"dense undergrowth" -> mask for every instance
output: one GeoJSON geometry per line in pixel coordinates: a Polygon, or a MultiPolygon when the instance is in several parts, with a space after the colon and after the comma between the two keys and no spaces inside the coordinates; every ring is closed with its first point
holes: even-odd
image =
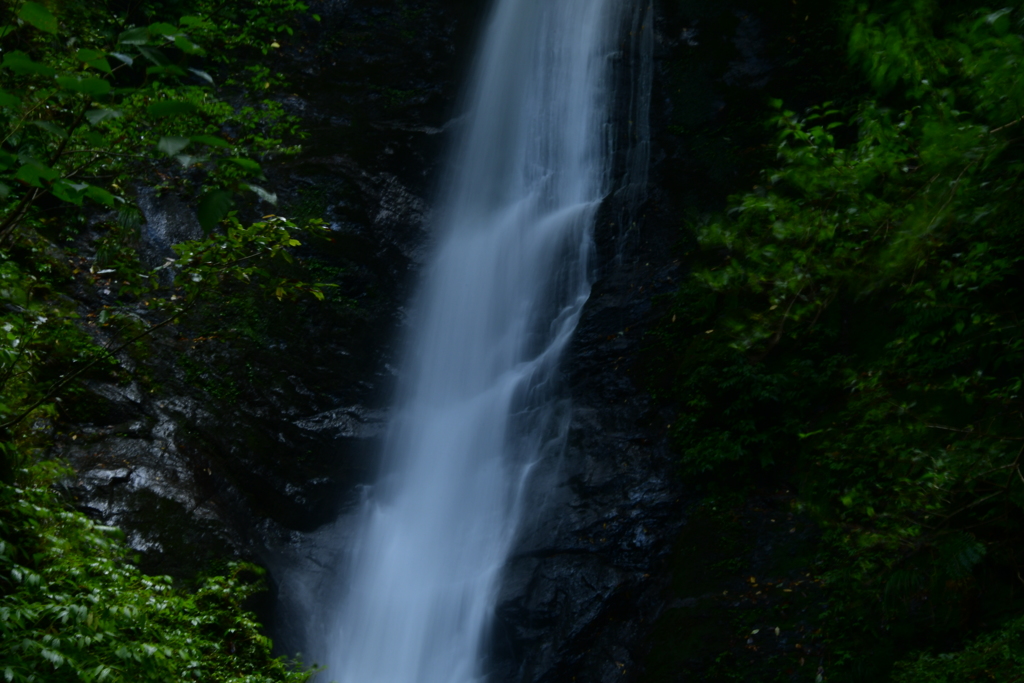
{"type": "Polygon", "coordinates": [[[303,134],[274,97],[285,81],[267,65],[271,54],[285,46],[297,22],[317,20],[300,1],[278,0],[226,3],[196,0],[132,2],[18,1],[0,8],[0,492],[0,676],[7,681],[303,681],[310,675],[276,658],[245,602],[261,585],[259,568],[238,564],[189,588],[140,573],[120,531],[98,526],[73,508],[57,486],[69,474],[46,458],[51,423],[74,410],[84,378],[123,382],[146,375],[132,363],[147,356],[146,341],[176,325],[219,320],[218,311],[261,295],[286,301],[305,294],[323,299],[321,289],[296,277],[291,249],[321,232],[316,219],[302,226],[272,214],[275,196],[261,186],[264,164],[298,152],[303,134]],[[178,244],[157,263],[139,252],[141,215],[135,198],[145,188],[192,197],[202,234],[178,244]],[[79,251],[86,235],[90,253],[79,251]]]}
{"type": "Polygon", "coordinates": [[[693,220],[695,270],[669,303],[670,311],[656,334],[656,391],[680,407],[671,429],[685,475],[717,491],[747,487],[766,475],[793,487],[792,510],[816,520],[822,535],[812,570],[822,582],[828,605],[816,616],[824,653],[812,666],[792,671],[731,672],[713,680],[1024,681],[1024,577],[1024,470],[1022,290],[1024,283],[1024,232],[1021,228],[1024,113],[1024,12],[1018,2],[1009,7],[916,0],[843,3],[832,15],[849,42],[848,66],[864,76],[858,86],[798,113],[774,101],[775,161],[762,171],[753,188],[732,198],[727,214],[693,220]]]}
{"type": "Polygon", "coordinates": [[[170,577],[148,577],[135,568],[118,528],[98,526],[83,515],[67,509],[56,493],[43,485],[45,475],[37,470],[28,489],[0,483],[0,503],[4,512],[0,527],[0,672],[6,681],[213,681],[254,683],[301,682],[309,677],[271,655],[271,643],[244,604],[253,593],[262,590],[262,569],[248,564],[231,565],[226,575],[207,577],[190,593],[175,587],[170,577]]]}

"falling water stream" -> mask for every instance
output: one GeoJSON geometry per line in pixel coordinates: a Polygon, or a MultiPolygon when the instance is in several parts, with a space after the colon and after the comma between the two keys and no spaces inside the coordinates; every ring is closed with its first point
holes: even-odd
{"type": "Polygon", "coordinates": [[[612,58],[616,47],[621,0],[497,0],[478,61],[461,142],[451,160],[450,179],[435,222],[439,240],[416,302],[400,391],[385,448],[385,474],[368,498],[351,558],[327,634],[326,672],[321,679],[349,683],[467,683],[484,679],[481,654],[503,567],[515,535],[531,466],[562,447],[567,424],[555,386],[558,362],[589,294],[588,265],[594,216],[608,189],[612,58]]]}

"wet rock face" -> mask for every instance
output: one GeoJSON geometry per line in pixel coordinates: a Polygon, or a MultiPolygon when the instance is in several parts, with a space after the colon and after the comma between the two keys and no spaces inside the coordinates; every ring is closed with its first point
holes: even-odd
{"type": "Polygon", "coordinates": [[[140,256],[144,265],[151,268],[162,265],[167,258],[176,258],[171,246],[185,241],[199,239],[204,235],[194,211],[177,195],[159,195],[153,188],[141,187],[137,189],[136,200],[144,218],[140,238],[140,256]]]}
{"type": "MultiPolygon", "coordinates": [[[[702,522],[689,520],[700,499],[675,473],[666,431],[677,411],[652,400],[646,391],[645,334],[659,318],[658,295],[674,292],[686,271],[683,217],[723,209],[727,195],[750,188],[759,169],[772,160],[761,156],[768,96],[784,97],[797,108],[819,92],[802,82],[787,23],[791,10],[782,4],[744,0],[721,3],[664,0],[656,5],[651,120],[650,175],[646,199],[632,217],[613,194],[596,226],[598,270],[594,288],[565,361],[565,373],[573,404],[569,441],[562,463],[545,477],[551,487],[538,516],[528,525],[508,567],[496,619],[491,670],[496,681],[599,682],[638,680],[685,680],[677,668],[665,679],[651,673],[660,660],[650,657],[655,621],[690,620],[696,638],[717,647],[729,638],[704,639],[704,631],[728,631],[736,601],[680,601],[677,583],[689,581],[679,567],[705,567],[716,561],[713,548],[688,546],[684,542],[702,522]],[[682,538],[683,559],[671,548],[682,538]]],[[[790,544],[752,541],[755,550],[721,587],[733,591],[756,571],[781,574],[782,554],[792,552],[795,535],[783,532],[790,544]]],[[[758,530],[750,538],[766,539],[779,511],[753,505],[743,523],[758,530]]],[[[629,154],[620,154],[619,178],[631,175],[629,154]]],[[[722,646],[694,669],[704,675],[722,646]]],[[[620,102],[618,117],[622,121],[627,103],[620,102]]]]}
{"type": "Polygon", "coordinates": [[[641,2],[628,31],[631,42],[619,65],[615,117],[620,127],[615,164],[616,186],[598,217],[595,233],[596,259],[593,290],[563,364],[564,379],[572,404],[567,446],[562,459],[535,477],[533,514],[527,521],[506,572],[495,621],[489,670],[494,681],[561,683],[572,680],[597,682],[631,680],[640,672],[647,636],[664,603],[669,577],[666,568],[673,541],[683,521],[682,496],[666,437],[668,417],[648,393],[640,369],[647,331],[658,318],[655,297],[675,290],[683,267],[674,252],[680,236],[675,199],[659,190],[665,150],[656,144],[664,108],[653,100],[649,80],[658,63],[654,43],[665,39],[652,29],[654,14],[641,2]],[[644,124],[650,115],[655,135],[644,124]]]}
{"type": "MultiPolygon", "coordinates": [[[[282,201],[273,211],[296,218],[324,217],[333,232],[330,241],[300,253],[319,279],[341,282],[327,303],[284,304],[254,297],[226,311],[200,312],[198,321],[160,331],[140,350],[121,354],[120,382],[100,377],[86,384],[84,397],[68,409],[65,424],[56,437],[55,455],[70,462],[78,475],[66,485],[79,506],[99,520],[124,528],[146,571],[188,577],[214,559],[263,556],[267,535],[311,531],[329,522],[358,498],[357,486],[371,480],[394,378],[390,363],[414,276],[426,244],[427,201],[439,164],[474,29],[482,2],[349,0],[316,3],[321,23],[310,22],[282,51],[277,66],[292,85],[283,103],[302,119],[310,138],[302,154],[268,169],[269,185],[282,201]]],[[[162,264],[174,243],[201,236],[191,199],[139,187],[138,202],[145,221],[140,230],[140,253],[149,265],[162,264]]],[[[83,318],[106,301],[104,292],[79,286],[83,318]]],[[[95,256],[96,236],[86,234],[78,248],[83,256],[95,256]]]]}
{"type": "MultiPolygon", "coordinates": [[[[283,103],[303,118],[310,137],[303,155],[267,171],[285,216],[323,216],[332,230],[332,242],[305,256],[346,275],[343,293],[359,306],[256,303],[220,324],[236,335],[199,339],[180,328],[154,339],[144,363],[149,372],[118,384],[94,381],[56,448],[78,471],[69,486],[83,510],[125,529],[148,571],[188,576],[213,558],[255,557],[268,564],[283,601],[295,606],[318,598],[309,591],[316,581],[287,584],[289,571],[322,572],[322,563],[338,561],[337,539],[352,532],[344,514],[358,502],[361,484],[371,481],[393,383],[392,356],[414,277],[428,244],[424,228],[450,135],[460,123],[452,118],[486,2],[474,0],[328,0],[313,8],[324,20],[283,51],[281,68],[295,86],[283,103]]],[[[504,575],[488,667],[494,681],[622,681],[637,674],[651,624],[667,599],[669,546],[682,522],[683,503],[665,436],[667,418],[647,394],[637,368],[647,330],[657,317],[655,296],[675,289],[682,267],[673,254],[683,202],[675,191],[689,162],[665,130],[679,117],[664,89],[674,82],[666,57],[705,37],[694,28],[661,19],[658,25],[659,57],[653,112],[653,173],[646,202],[628,209],[612,200],[598,220],[595,286],[564,364],[564,379],[573,405],[566,453],[537,477],[537,504],[504,575]]],[[[140,196],[154,260],[169,238],[192,228],[184,202],[147,196],[140,196]]],[[[297,611],[280,610],[275,636],[287,649],[303,642],[296,634],[313,626],[290,621],[297,611]]],[[[620,93],[623,120],[630,120],[636,102],[620,93]]],[[[693,104],[713,117],[716,94],[693,104]]],[[[626,176],[635,160],[624,154],[616,174],[626,176]]]]}
{"type": "Polygon", "coordinates": [[[624,252],[618,247],[623,235],[606,211],[597,235],[601,269],[564,365],[572,399],[572,414],[566,454],[550,473],[539,476],[548,489],[538,513],[527,524],[507,571],[495,623],[493,668],[498,681],[620,681],[637,670],[651,622],[660,611],[668,578],[663,569],[671,543],[682,521],[679,485],[665,438],[667,419],[648,395],[634,369],[643,350],[644,333],[656,317],[651,298],[672,289],[681,268],[671,257],[674,234],[657,222],[658,196],[647,204],[648,215],[624,252]]]}

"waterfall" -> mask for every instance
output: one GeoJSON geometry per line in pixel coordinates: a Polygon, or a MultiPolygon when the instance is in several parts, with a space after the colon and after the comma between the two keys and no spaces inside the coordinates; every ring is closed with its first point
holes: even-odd
{"type": "Polygon", "coordinates": [[[450,176],[437,213],[438,242],[413,309],[412,327],[393,419],[385,445],[383,477],[367,497],[349,567],[339,573],[341,586],[327,631],[324,679],[347,683],[466,683],[483,679],[481,656],[503,566],[515,536],[531,465],[562,448],[567,424],[557,390],[557,365],[589,293],[588,261],[594,217],[609,188],[611,76],[620,23],[621,0],[496,0],[471,89],[462,138],[450,161],[450,176]]]}

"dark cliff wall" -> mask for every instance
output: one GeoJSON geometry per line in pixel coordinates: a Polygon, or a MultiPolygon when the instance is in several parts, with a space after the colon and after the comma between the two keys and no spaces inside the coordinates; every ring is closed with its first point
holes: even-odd
{"type": "MultiPolygon", "coordinates": [[[[122,358],[136,375],[130,384],[88,383],[89,398],[78,402],[54,450],[73,464],[78,476],[67,484],[81,507],[100,520],[124,527],[146,570],[188,577],[214,559],[261,556],[267,528],[308,532],[330,521],[354,498],[357,485],[373,477],[373,457],[390,396],[392,347],[402,323],[402,311],[425,241],[423,227],[464,72],[468,66],[483,2],[385,2],[351,0],[313,3],[323,21],[308,21],[272,64],[291,85],[282,103],[301,118],[309,137],[300,156],[268,168],[269,187],[282,198],[274,211],[293,218],[324,217],[331,229],[330,239],[300,252],[310,277],[338,284],[325,303],[280,304],[254,299],[232,310],[200,315],[202,325],[182,325],[154,339],[145,358],[122,358]]],[[[184,199],[139,187],[144,251],[158,251],[177,235],[191,235],[198,228],[184,199]]],[[[80,248],[85,256],[95,250],[94,235],[84,235],[80,248]]]]}
{"type": "MultiPolygon", "coordinates": [[[[269,564],[279,593],[275,633],[285,651],[301,648],[310,625],[296,622],[311,589],[310,568],[330,560],[346,523],[333,523],[359,496],[359,485],[370,480],[393,380],[390,360],[427,237],[424,231],[461,89],[488,2],[354,0],[316,3],[322,22],[310,23],[275,65],[293,85],[283,104],[301,116],[310,136],[301,156],[269,170],[270,188],[281,196],[280,213],[295,217],[322,216],[332,228],[331,241],[301,254],[358,304],[280,306],[259,302],[215,322],[226,334],[198,336],[184,326],[153,341],[145,375],[126,386],[94,382],[69,434],[55,449],[77,469],[70,487],[80,506],[98,519],[125,528],[147,571],[188,576],[215,560],[250,556],[269,564]]],[[[636,2],[621,45],[617,192],[604,209],[597,231],[596,285],[566,364],[565,377],[574,406],[569,446],[544,513],[527,532],[509,568],[495,631],[494,671],[502,680],[562,680],[573,675],[608,681],[635,670],[636,651],[664,590],[664,574],[657,571],[681,517],[659,413],[630,369],[642,348],[645,327],[653,320],[652,296],[672,286],[680,267],[671,250],[678,232],[671,200],[655,186],[643,203],[648,132],[633,119],[646,118],[651,60],[637,51],[654,49],[654,29],[646,2],[636,2]]],[[[182,200],[140,189],[151,245],[196,228],[182,200]]]]}
{"type": "MultiPolygon", "coordinates": [[[[346,528],[344,512],[358,499],[360,484],[369,482],[392,387],[392,350],[427,239],[424,229],[477,33],[488,3],[475,0],[334,0],[314,4],[323,21],[309,24],[275,65],[294,86],[283,104],[302,117],[310,137],[301,156],[268,171],[285,216],[322,216],[333,230],[330,242],[302,254],[324,277],[340,284],[338,301],[285,308],[256,302],[221,322],[235,334],[198,338],[183,327],[154,341],[146,377],[124,386],[93,382],[90,399],[57,449],[78,471],[70,486],[80,505],[102,521],[124,527],[148,571],[185,576],[226,557],[255,557],[270,565],[279,594],[276,633],[285,651],[301,647],[311,626],[297,620],[346,528]]],[[[493,635],[492,674],[500,681],[629,680],[640,674],[653,622],[670,598],[670,550],[692,499],[674,473],[665,410],[649,396],[645,336],[659,318],[658,295],[672,291],[685,272],[682,217],[717,206],[750,172],[757,136],[744,129],[767,98],[766,87],[789,74],[777,45],[782,38],[754,8],[668,0],[655,5],[636,0],[620,46],[616,188],[596,226],[595,284],[563,372],[574,409],[564,458],[550,467],[542,513],[529,523],[507,571],[493,635]]],[[[189,229],[191,219],[174,197],[153,197],[142,204],[154,238],[189,229]]]]}
{"type": "MultiPolygon", "coordinates": [[[[737,611],[754,620],[765,614],[755,599],[708,599],[709,591],[741,593],[751,574],[795,577],[806,564],[816,536],[812,525],[788,512],[786,488],[770,481],[732,517],[707,519],[701,511],[706,492],[680,478],[668,433],[678,410],[651,397],[659,378],[650,335],[663,320],[668,298],[685,276],[692,237],[686,228],[708,213],[722,210],[730,194],[749,189],[769,160],[771,132],[764,127],[773,97],[798,110],[844,91],[844,49],[820,2],[701,2],[694,0],[661,0],[646,16],[646,3],[636,3],[639,20],[629,27],[622,74],[617,115],[619,126],[618,191],[609,198],[595,234],[597,250],[596,281],[564,369],[574,405],[569,443],[538,521],[527,530],[509,567],[495,632],[496,680],[532,681],[713,680],[714,657],[738,650],[754,672],[777,652],[769,646],[759,656],[730,630],[737,611]],[[650,162],[642,192],[630,187],[638,148],[650,162]],[[639,102],[632,84],[640,80],[649,88],[647,102],[639,102]],[[639,113],[649,111],[649,125],[643,126],[639,113]]],[[[793,610],[811,613],[819,606],[813,594],[793,610]]]]}

